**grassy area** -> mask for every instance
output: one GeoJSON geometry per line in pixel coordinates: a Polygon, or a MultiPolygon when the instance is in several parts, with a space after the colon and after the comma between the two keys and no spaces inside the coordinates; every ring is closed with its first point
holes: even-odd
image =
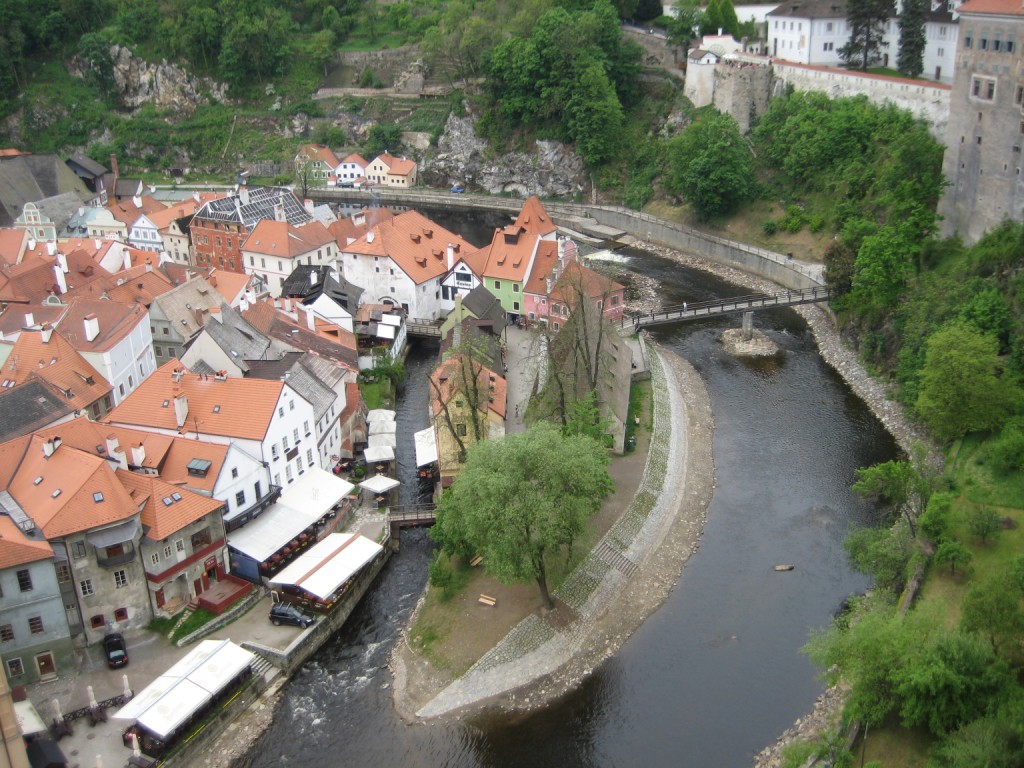
{"type": "Polygon", "coordinates": [[[371,410],[379,408],[390,408],[391,399],[389,393],[390,388],[386,382],[377,381],[373,382],[362,382],[359,384],[362,395],[368,409],[371,410]]]}

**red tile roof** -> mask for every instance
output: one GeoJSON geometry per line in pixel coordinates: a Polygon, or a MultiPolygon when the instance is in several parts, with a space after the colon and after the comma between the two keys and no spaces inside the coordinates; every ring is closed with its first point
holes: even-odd
{"type": "Polygon", "coordinates": [[[176,396],[185,395],[188,407],[186,422],[179,430],[262,441],[273,418],[284,384],[280,381],[240,378],[228,378],[220,382],[214,377],[190,373],[176,360],[170,360],[142,382],[138,388],[109,413],[103,421],[107,423],[178,431],[174,402],[176,396]],[[174,371],[183,371],[179,382],[174,382],[174,371]]]}
{"type": "Polygon", "coordinates": [[[8,388],[22,384],[33,378],[39,378],[58,388],[77,409],[84,409],[111,392],[112,388],[105,378],[97,372],[67,340],[58,333],[49,330],[26,330],[21,332],[0,372],[0,384],[8,388]]]}
{"type": "Polygon", "coordinates": [[[165,204],[148,195],[143,195],[139,200],[140,205],[136,205],[134,198],[128,198],[121,202],[110,202],[108,207],[115,219],[130,227],[142,215],[154,214],[167,208],[165,204]]]}
{"type": "Polygon", "coordinates": [[[55,538],[131,519],[137,511],[135,505],[104,459],[67,446],[58,446],[48,458],[44,452],[44,438],[32,435],[7,489],[21,507],[26,510],[48,539],[55,538]]]}
{"type": "Polygon", "coordinates": [[[298,151],[297,155],[302,155],[314,161],[319,161],[324,163],[333,169],[339,165],[339,161],[336,156],[330,148],[323,145],[315,144],[302,145],[298,151]]]}
{"type": "Polygon", "coordinates": [[[11,265],[16,264],[20,261],[26,251],[29,240],[29,236],[27,231],[23,230],[1,228],[0,231],[0,261],[11,265]]]}
{"type": "Polygon", "coordinates": [[[391,259],[418,285],[447,273],[447,244],[453,244],[455,252],[454,258],[458,258],[461,253],[473,250],[474,246],[460,236],[447,230],[416,211],[407,211],[373,227],[364,235],[353,243],[342,247],[343,253],[386,257],[391,259]]]}
{"type": "MultiPolygon", "coordinates": [[[[457,353],[450,356],[432,372],[431,379],[434,383],[430,388],[431,408],[435,418],[441,411],[441,401],[437,398],[439,389],[446,402],[459,391],[461,374],[459,368],[462,355],[457,353]]],[[[503,376],[481,365],[477,378],[477,392],[490,394],[486,410],[493,412],[504,420],[506,412],[507,382],[503,376]]],[[[481,363],[473,362],[471,367],[476,368],[481,363]]]]}
{"type": "Polygon", "coordinates": [[[148,313],[145,307],[139,304],[105,300],[74,298],[68,306],[68,310],[57,326],[57,332],[71,342],[74,348],[80,351],[108,351],[121,342],[142,323],[148,322],[148,313]],[[98,335],[92,340],[88,339],[85,328],[88,317],[94,317],[98,322],[98,335]]]}
{"type": "Polygon", "coordinates": [[[125,487],[133,501],[141,507],[141,519],[148,538],[154,541],[162,541],[191,524],[222,509],[224,502],[202,495],[169,483],[156,476],[140,474],[118,469],[116,473],[117,480],[125,487]]]}
{"type": "Polygon", "coordinates": [[[1024,14],[1024,5],[1018,0],[969,0],[957,9],[958,14],[970,13],[1019,16],[1024,14]]]}
{"type": "Polygon", "coordinates": [[[511,280],[525,283],[531,258],[540,238],[551,234],[557,230],[537,196],[531,196],[525,201],[515,222],[503,228],[496,229],[491,244],[481,251],[486,251],[486,263],[481,269],[484,276],[503,280],[511,280]]]}
{"type": "Polygon", "coordinates": [[[0,570],[51,558],[55,555],[50,546],[45,540],[33,539],[28,538],[18,527],[11,518],[5,515],[0,515],[0,570]]]}
{"type": "Polygon", "coordinates": [[[287,222],[263,219],[259,222],[241,245],[241,251],[278,257],[293,258],[301,256],[335,241],[334,237],[322,223],[315,220],[300,227],[291,226],[287,222]]]}
{"type": "Polygon", "coordinates": [[[376,158],[387,166],[389,174],[396,175],[406,176],[415,171],[417,165],[414,161],[404,158],[399,158],[394,156],[389,153],[383,153],[376,158]]]}

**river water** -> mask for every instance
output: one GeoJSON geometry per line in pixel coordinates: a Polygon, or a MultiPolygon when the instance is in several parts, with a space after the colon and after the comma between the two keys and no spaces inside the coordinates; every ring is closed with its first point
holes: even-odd
{"type": "MultiPolygon", "coordinates": [[[[778,361],[747,363],[727,355],[716,340],[722,330],[739,322],[734,317],[660,328],[652,332],[658,342],[691,362],[703,375],[711,395],[716,424],[713,450],[718,480],[700,549],[690,560],[669,599],[580,689],[540,711],[514,717],[491,714],[452,724],[404,725],[393,712],[387,663],[393,644],[424,586],[431,545],[424,531],[403,532],[401,549],[344,627],[286,686],[284,702],[270,730],[244,760],[244,768],[287,765],[374,766],[649,766],[746,768],[754,755],[809,709],[822,687],[810,662],[799,652],[811,629],[825,625],[846,596],[867,587],[865,578],[851,571],[841,545],[849,527],[874,523],[873,514],[848,491],[855,468],[895,457],[898,448],[858,398],[818,356],[809,329],[792,310],[758,312],[754,323],[784,350],[778,361]],[[795,564],[792,572],[774,572],[777,563],[795,564]]],[[[629,252],[617,256],[620,268],[653,276],[665,305],[747,293],[716,278],[643,253],[629,252]]],[[[426,425],[427,377],[437,349],[415,349],[407,362],[409,381],[398,410],[398,456],[412,457],[412,433],[426,425]]],[[[427,214],[476,243],[488,240],[496,217],[449,223],[441,214],[427,214]]],[[[399,462],[403,504],[418,500],[413,466],[399,462]]]]}

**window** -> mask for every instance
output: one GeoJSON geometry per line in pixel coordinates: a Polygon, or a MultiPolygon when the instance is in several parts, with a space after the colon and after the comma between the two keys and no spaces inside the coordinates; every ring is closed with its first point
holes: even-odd
{"type": "Polygon", "coordinates": [[[154,552],[150,554],[150,559],[151,565],[155,566],[159,564],[160,558],[158,552],[154,552]]]}
{"type": "Polygon", "coordinates": [[[990,101],[994,99],[996,83],[994,79],[975,76],[972,81],[971,94],[974,98],[990,101]]]}
{"type": "Polygon", "coordinates": [[[459,436],[467,436],[467,429],[465,424],[455,424],[456,428],[456,431],[459,436]]]}
{"type": "Polygon", "coordinates": [[[285,409],[284,409],[283,405],[278,408],[279,417],[284,417],[285,413],[285,409]]]}
{"type": "Polygon", "coordinates": [[[91,627],[95,629],[103,627],[106,623],[104,615],[100,614],[101,615],[95,615],[90,618],[90,623],[91,627]]]}
{"type": "MultiPolygon", "coordinates": [[[[69,564],[66,562],[57,562],[55,565],[55,569],[58,583],[67,583],[71,581],[71,570],[69,564]]],[[[2,591],[0,591],[0,597],[2,597],[2,591]]]]}
{"type": "Polygon", "coordinates": [[[495,290],[500,290],[501,286],[501,285],[500,281],[496,280],[494,282],[494,286],[495,290]]]}
{"type": "Polygon", "coordinates": [[[292,468],[290,464],[285,466],[285,472],[286,480],[289,484],[293,481],[292,468]]]}
{"type": "Polygon", "coordinates": [[[163,336],[164,335],[169,335],[169,327],[165,325],[162,329],[163,336]]]}
{"type": "Polygon", "coordinates": [[[94,594],[93,584],[91,579],[84,579],[80,581],[80,592],[83,597],[87,597],[94,594]]]}
{"type": "Polygon", "coordinates": [[[8,677],[20,677],[25,673],[20,658],[15,658],[7,660],[8,677]]]}
{"type": "Polygon", "coordinates": [[[126,570],[122,569],[114,572],[115,587],[119,589],[127,586],[128,582],[127,574],[126,570]]]}
{"type": "Polygon", "coordinates": [[[33,588],[31,575],[28,569],[17,570],[17,578],[20,591],[23,592],[32,591],[33,588]]]}
{"type": "Polygon", "coordinates": [[[212,541],[211,533],[209,528],[205,528],[191,535],[190,540],[193,551],[197,551],[210,545],[212,541]]]}
{"type": "Polygon", "coordinates": [[[314,462],[313,461],[313,454],[312,449],[308,449],[306,455],[307,462],[308,466],[312,467],[314,462]]]}
{"type": "Polygon", "coordinates": [[[0,641],[5,642],[9,642],[14,641],[15,637],[12,625],[8,624],[0,626],[0,641]]]}
{"type": "Polygon", "coordinates": [[[161,357],[163,356],[163,352],[161,347],[155,345],[154,348],[155,356],[157,357],[161,357]]]}
{"type": "Polygon", "coordinates": [[[278,448],[276,443],[271,445],[271,449],[272,459],[276,461],[279,457],[279,453],[278,448]]]}
{"type": "Polygon", "coordinates": [[[287,435],[282,438],[282,447],[284,452],[287,453],[289,449],[288,435],[287,437],[287,435]]]}
{"type": "Polygon", "coordinates": [[[235,494],[235,503],[237,507],[242,507],[245,503],[245,491],[241,490],[235,494]]]}
{"type": "Polygon", "coordinates": [[[512,288],[512,289],[514,293],[518,293],[520,287],[518,283],[513,283],[512,288]]]}
{"type": "Polygon", "coordinates": [[[294,410],[295,408],[295,404],[294,400],[289,400],[289,410],[294,410]]]}
{"type": "Polygon", "coordinates": [[[972,47],[972,34],[968,30],[964,38],[964,48],[969,49],[972,47]]]}
{"type": "Polygon", "coordinates": [[[303,422],[303,430],[306,436],[310,436],[310,431],[309,422],[308,420],[303,422]]]}
{"type": "Polygon", "coordinates": [[[128,609],[123,607],[115,609],[114,617],[115,621],[127,621],[128,617],[128,609]]]}
{"type": "Polygon", "coordinates": [[[30,617],[28,622],[31,634],[40,634],[44,632],[44,628],[42,618],[38,616],[30,617]]]}
{"type": "Polygon", "coordinates": [[[173,551],[171,545],[165,545],[163,549],[163,555],[166,560],[172,557],[173,551]]]}
{"type": "Polygon", "coordinates": [[[175,547],[177,552],[182,553],[185,551],[185,544],[183,539],[180,539],[175,542],[175,547]]]}

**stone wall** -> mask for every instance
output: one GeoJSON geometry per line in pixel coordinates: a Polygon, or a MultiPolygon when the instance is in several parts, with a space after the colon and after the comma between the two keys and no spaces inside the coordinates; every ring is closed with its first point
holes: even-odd
{"type": "Polygon", "coordinates": [[[714,67],[713,103],[717,109],[732,116],[736,121],[742,134],[746,134],[750,130],[752,121],[767,111],[771,95],[773,74],[770,67],[743,63],[720,63],[714,67]]]}
{"type": "Polygon", "coordinates": [[[924,119],[929,125],[933,136],[940,142],[945,143],[950,112],[951,87],[945,84],[912,80],[854,72],[840,69],[773,60],[772,65],[776,86],[775,93],[781,93],[780,85],[792,85],[796,90],[824,92],[833,98],[865,95],[874,103],[890,102],[924,119]]]}

